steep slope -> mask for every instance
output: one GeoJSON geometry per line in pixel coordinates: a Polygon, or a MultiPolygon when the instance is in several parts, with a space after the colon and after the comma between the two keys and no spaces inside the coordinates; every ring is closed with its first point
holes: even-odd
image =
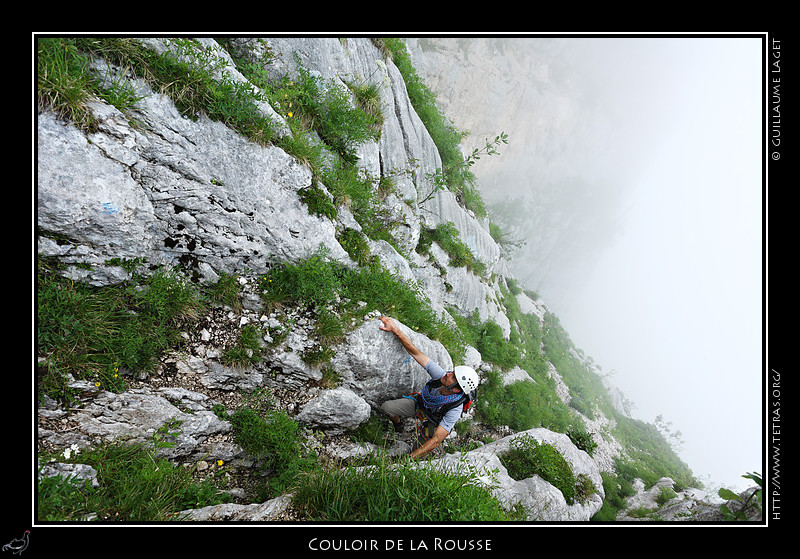
{"type": "MultiPolygon", "coordinates": [[[[98,97],[85,102],[91,125],[81,126],[45,105],[37,120],[37,248],[40,260],[58,261],[60,275],[92,286],[111,287],[173,269],[196,285],[207,287],[235,278],[236,299],[209,305],[203,314],[181,323],[181,346],[165,352],[153,371],[122,369],[128,386],[110,386],[90,377],[63,380],[82,402],[74,413],[44,393],[39,413],[39,450],[49,460],[68,449],[87,449],[99,441],[126,438],[149,441],[174,419],[180,426],[171,445],[157,448],[161,456],[180,464],[222,464],[245,470],[253,461],[237,439],[233,415],[249,396],[267,392],[300,425],[323,435],[318,451],[331,456],[363,452],[345,436],[372,420],[381,402],[419,389],[427,378],[393,338],[378,328],[377,315],[394,315],[422,350],[446,368],[458,363],[472,364],[484,377],[486,399],[472,414],[488,431],[502,428],[488,420],[500,408],[547,408],[549,416],[511,427],[519,432],[465,455],[475,469],[500,472],[495,493],[507,508],[523,502],[529,519],[588,520],[600,509],[605,495],[601,473],[614,473],[615,460],[629,454],[611,433],[621,415],[597,406],[596,372],[581,380],[572,369],[578,361],[546,308],[517,289],[486,222],[461,204],[459,193],[439,187],[440,151],[411,103],[403,75],[377,44],[367,39],[234,38],[222,45],[214,39],[125,41],[125,53],[94,50],[93,70],[104,80],[103,92],[124,84],[136,101],[120,109],[98,97]],[[500,459],[514,440],[526,435],[553,446],[593,487],[585,501],[573,503],[540,475],[514,480],[500,459]],[[209,91],[200,110],[176,95],[160,72],[166,65],[194,77],[193,88],[209,91]],[[381,116],[377,134],[349,126],[363,117],[355,91],[373,85],[381,116]],[[455,258],[437,232],[447,232],[478,266],[469,267],[455,258]],[[247,332],[256,332],[256,344],[234,361],[228,352],[247,332]],[[595,442],[580,449],[566,432],[577,427],[595,442]],[[251,125],[262,120],[271,128],[266,138],[251,125]],[[301,128],[292,119],[306,118],[301,128]]],[[[240,505],[203,513],[215,518],[286,518],[286,498],[281,507],[240,505]]],[[[54,370],[58,352],[40,348],[39,369],[54,370]]],[[[400,439],[388,452],[401,455],[411,441],[400,439]]],[[[477,430],[466,423],[455,428],[464,432],[460,446],[477,430]]],[[[445,465],[456,460],[446,455],[438,459],[445,465]]]]}

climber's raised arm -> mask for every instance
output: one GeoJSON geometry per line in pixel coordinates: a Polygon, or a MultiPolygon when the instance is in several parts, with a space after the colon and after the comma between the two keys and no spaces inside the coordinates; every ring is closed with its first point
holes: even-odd
{"type": "Polygon", "coordinates": [[[431,360],[417,348],[413,344],[408,336],[404,333],[402,331],[392,318],[381,315],[380,319],[384,324],[379,328],[385,331],[392,332],[399,340],[405,349],[421,366],[425,367],[428,363],[431,360]]]}

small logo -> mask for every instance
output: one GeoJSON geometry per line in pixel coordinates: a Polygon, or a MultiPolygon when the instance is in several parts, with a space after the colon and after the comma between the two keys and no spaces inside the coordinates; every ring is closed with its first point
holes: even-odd
{"type": "Polygon", "coordinates": [[[30,531],[26,530],[22,538],[16,538],[11,541],[3,546],[3,551],[10,551],[15,554],[19,555],[26,549],[29,543],[29,537],[30,531]]]}

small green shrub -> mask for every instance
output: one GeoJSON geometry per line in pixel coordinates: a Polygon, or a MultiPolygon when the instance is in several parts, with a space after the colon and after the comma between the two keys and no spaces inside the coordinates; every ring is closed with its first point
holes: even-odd
{"type": "Polygon", "coordinates": [[[298,195],[303,203],[306,205],[310,214],[322,216],[335,221],[338,212],[329,196],[320,188],[316,184],[311,186],[303,188],[298,191],[298,195]]]}
{"type": "MultiPolygon", "coordinates": [[[[466,343],[476,348],[480,352],[483,361],[494,364],[504,370],[508,370],[521,363],[519,350],[517,345],[504,337],[502,329],[498,324],[491,320],[481,322],[476,308],[471,315],[464,316],[455,311],[451,313],[463,336],[466,343]]],[[[534,348],[534,355],[538,353],[534,348]]]]}
{"type": "Polygon", "coordinates": [[[354,229],[346,228],[340,236],[339,241],[341,245],[352,259],[360,265],[366,265],[370,260],[371,255],[369,247],[365,239],[364,234],[354,229]]]}
{"type": "Polygon", "coordinates": [[[385,177],[378,178],[370,176],[366,171],[345,161],[337,160],[318,168],[320,181],[324,183],[333,197],[334,204],[347,206],[360,226],[364,235],[372,240],[385,240],[393,244],[391,229],[395,225],[394,220],[381,201],[387,194],[393,190],[393,181],[385,177]]]}
{"type": "Polygon", "coordinates": [[[593,456],[594,451],[597,447],[597,443],[593,439],[592,434],[582,429],[572,427],[568,430],[567,434],[576,447],[587,452],[591,456],[593,456]]]}
{"type": "Polygon", "coordinates": [[[673,489],[668,487],[660,487],[659,493],[656,497],[656,503],[660,506],[662,506],[668,502],[668,501],[677,497],[677,495],[673,489]]]}
{"type": "Polygon", "coordinates": [[[453,223],[448,222],[440,225],[433,229],[422,228],[420,235],[420,239],[416,248],[416,251],[421,254],[425,254],[429,251],[430,243],[435,242],[447,253],[450,258],[449,265],[453,267],[465,267],[480,276],[485,274],[486,268],[485,264],[476,259],[469,248],[464,242],[460,240],[458,231],[453,223]]]}
{"type": "Polygon", "coordinates": [[[569,411],[560,400],[551,386],[540,382],[517,382],[504,386],[500,373],[490,371],[486,376],[486,381],[481,386],[481,395],[476,406],[476,418],[487,425],[494,426],[506,425],[517,431],[522,431],[536,427],[544,427],[556,432],[565,432],[572,420],[569,411]]]}
{"type": "Polygon", "coordinates": [[[274,267],[262,278],[260,283],[262,294],[267,302],[285,304],[290,303],[319,310],[325,306],[333,303],[340,288],[342,270],[335,264],[327,261],[324,251],[320,251],[306,259],[295,264],[287,263],[274,267]]]}
{"type": "Polygon", "coordinates": [[[660,520],[660,519],[657,513],[657,509],[652,509],[645,507],[639,507],[627,510],[627,515],[634,518],[645,519],[656,521],[660,520]]]}
{"type": "Polygon", "coordinates": [[[726,488],[722,488],[718,490],[718,495],[727,501],[718,508],[726,521],[749,521],[748,514],[762,511],[763,503],[763,480],[761,474],[756,472],[751,472],[741,477],[752,480],[757,484],[757,488],[744,499],[736,493],[726,488]]]}
{"type": "Polygon", "coordinates": [[[429,301],[418,286],[410,285],[401,278],[378,266],[369,265],[355,269],[346,268],[342,263],[327,261],[325,252],[321,251],[300,262],[283,264],[272,269],[260,279],[260,286],[263,300],[270,305],[296,305],[312,309],[319,316],[324,316],[326,308],[342,317],[359,318],[374,310],[394,317],[411,328],[441,341],[455,355],[463,355],[463,346],[458,346],[458,337],[438,318],[429,301]],[[363,301],[368,304],[361,308],[354,308],[352,302],[363,301]]]}
{"type": "MultiPolygon", "coordinates": [[[[578,494],[577,487],[577,481],[569,464],[553,446],[547,443],[541,443],[531,436],[526,434],[513,439],[509,452],[500,457],[501,461],[511,477],[518,480],[537,475],[554,486],[561,491],[567,503],[573,505],[578,494]]],[[[585,493],[584,487],[581,493],[585,493]]]]}
{"type": "Polygon", "coordinates": [[[390,421],[385,415],[371,415],[369,419],[361,424],[356,428],[350,431],[349,436],[353,441],[363,443],[371,443],[383,447],[387,444],[387,433],[392,433],[390,421]]]}
{"type": "Polygon", "coordinates": [[[233,309],[239,311],[242,307],[238,282],[238,276],[234,274],[228,274],[224,272],[220,272],[218,281],[208,286],[205,293],[212,302],[228,306],[233,309]]]}
{"type": "Polygon", "coordinates": [[[275,496],[281,493],[294,482],[297,475],[302,471],[316,467],[316,456],[303,448],[299,424],[282,411],[275,409],[268,400],[262,400],[257,408],[246,406],[238,409],[229,419],[234,429],[235,440],[249,456],[256,460],[256,466],[266,477],[263,497],[275,496]]]}
{"type": "Polygon", "coordinates": [[[349,81],[346,84],[355,97],[357,105],[371,118],[369,127],[375,138],[378,138],[384,119],[382,114],[382,110],[380,94],[380,88],[377,84],[366,81],[349,81]]]}
{"type": "MultiPolygon", "coordinates": [[[[105,59],[121,67],[127,68],[150,83],[153,88],[170,97],[180,112],[188,118],[196,118],[198,114],[204,113],[213,120],[222,122],[251,140],[264,144],[269,143],[275,138],[275,124],[268,115],[263,115],[258,105],[266,99],[250,85],[225,78],[217,80],[217,73],[221,66],[221,59],[214,57],[197,42],[187,38],[166,39],[173,52],[158,53],[142,45],[136,38],[98,37],[83,37],[71,39],[55,39],[75,48],[75,52],[105,59]]],[[[113,85],[111,94],[100,91],[100,95],[110,100],[122,99],[126,106],[121,106],[121,111],[136,101],[126,89],[121,79],[119,84],[113,85]]],[[[85,70],[87,82],[95,82],[98,78],[85,70]]],[[[103,89],[96,85],[88,91],[103,89]]]]}
{"type": "Polygon", "coordinates": [[[297,76],[293,78],[285,76],[273,84],[269,95],[277,109],[291,120],[302,122],[304,127],[315,131],[326,145],[348,162],[355,163],[357,159],[354,152],[357,146],[367,141],[377,139],[381,120],[380,111],[375,111],[373,106],[370,113],[353,101],[354,96],[349,89],[340,86],[332,81],[325,83],[323,79],[303,67],[297,58],[297,76]]]}
{"type": "Polygon", "coordinates": [[[517,364],[519,357],[519,352],[516,346],[504,338],[502,329],[498,324],[488,319],[484,324],[479,336],[476,347],[485,361],[495,364],[504,370],[508,370],[512,368],[517,364]]]}
{"type": "Polygon", "coordinates": [[[597,489],[587,474],[581,473],[576,476],[575,495],[575,500],[579,503],[586,503],[593,494],[597,493],[597,489]]]}
{"type": "Polygon", "coordinates": [[[600,510],[598,510],[592,518],[592,521],[604,522],[605,521],[615,521],[619,511],[625,510],[627,506],[625,500],[626,497],[634,495],[636,492],[630,482],[624,479],[602,471],[601,475],[605,497],[600,510]]]}
{"type": "Polygon", "coordinates": [[[84,104],[94,89],[94,81],[89,74],[87,60],[77,49],[72,40],[61,38],[38,38],[36,42],[37,52],[37,98],[40,109],[52,109],[62,117],[85,129],[94,124],[94,120],[84,104]]]}

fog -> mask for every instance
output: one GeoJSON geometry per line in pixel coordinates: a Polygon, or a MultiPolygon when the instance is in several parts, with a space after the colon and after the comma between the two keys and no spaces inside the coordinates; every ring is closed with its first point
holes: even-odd
{"type": "Polygon", "coordinates": [[[652,423],[659,414],[680,437],[679,455],[708,487],[746,488],[742,474],[762,470],[762,125],[762,44],[760,38],[628,38],[600,38],[482,38],[410,41],[416,64],[456,126],[469,131],[475,148],[504,130],[509,136],[509,145],[501,147],[500,155],[482,158],[473,169],[493,222],[524,245],[512,254],[513,271],[525,288],[536,290],[566,328],[576,345],[588,353],[634,406],[633,416],[652,423]]]}

